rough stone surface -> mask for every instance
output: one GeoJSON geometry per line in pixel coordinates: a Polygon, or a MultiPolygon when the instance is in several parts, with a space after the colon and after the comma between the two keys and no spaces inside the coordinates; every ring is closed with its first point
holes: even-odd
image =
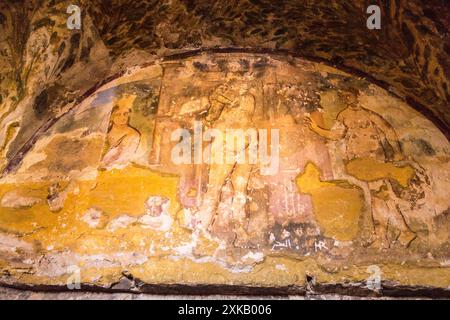
{"type": "MultiPolygon", "coordinates": [[[[366,299],[377,300],[387,300],[395,298],[383,297],[362,297],[326,294],[312,294],[304,296],[275,296],[267,295],[261,296],[213,295],[168,295],[146,294],[121,293],[77,292],[77,291],[58,293],[20,290],[0,287],[0,299],[5,300],[202,300],[206,299],[223,301],[240,299],[247,300],[245,299],[257,300],[261,299],[268,300],[325,300],[362,300],[366,299]]],[[[398,297],[394,299],[402,299],[398,297]]]]}

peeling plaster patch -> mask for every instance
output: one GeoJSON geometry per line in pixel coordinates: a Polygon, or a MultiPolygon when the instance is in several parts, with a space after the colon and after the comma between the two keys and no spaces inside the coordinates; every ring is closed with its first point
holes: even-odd
{"type": "Polygon", "coordinates": [[[52,278],[59,277],[71,273],[70,268],[72,266],[82,266],[83,269],[88,268],[97,268],[126,267],[140,265],[144,264],[149,259],[146,255],[134,252],[116,252],[108,254],[86,255],[80,255],[65,251],[66,252],[59,252],[48,254],[41,259],[37,273],[37,275],[52,278]]]}
{"type": "Polygon", "coordinates": [[[193,254],[193,251],[196,245],[195,243],[191,242],[189,243],[187,243],[184,245],[179,246],[174,248],[174,251],[178,254],[182,256],[188,256],[193,254]]]}
{"type": "Polygon", "coordinates": [[[166,231],[170,230],[173,220],[169,212],[170,202],[169,198],[157,196],[153,196],[148,198],[145,204],[146,214],[139,218],[139,223],[143,225],[143,228],[150,228],[157,231],[166,231]]]}
{"type": "MultiPolygon", "coordinates": [[[[174,248],[174,251],[179,255],[170,255],[169,258],[176,261],[185,258],[197,263],[213,263],[218,265],[232,273],[250,273],[253,269],[254,265],[264,260],[264,255],[260,252],[249,252],[240,260],[246,264],[231,264],[221,258],[217,257],[217,250],[215,255],[199,257],[194,253],[195,249],[198,245],[199,241],[199,234],[200,233],[196,232],[192,234],[191,242],[187,242],[180,246],[174,248]]],[[[218,246],[219,251],[224,249],[224,244],[218,246]]]]}
{"type": "Polygon", "coordinates": [[[206,256],[199,258],[192,256],[177,256],[171,255],[167,257],[175,261],[178,261],[184,258],[186,258],[196,263],[213,263],[218,265],[230,272],[233,273],[250,273],[253,269],[253,265],[243,265],[245,266],[239,265],[230,265],[228,264],[224,261],[211,257],[206,256]]]}
{"type": "Polygon", "coordinates": [[[118,253],[93,255],[87,256],[83,256],[82,260],[84,264],[84,267],[88,268],[92,267],[96,268],[115,267],[119,266],[124,267],[134,265],[141,265],[145,263],[149,258],[143,254],[134,252],[116,252],[118,253]]]}
{"type": "Polygon", "coordinates": [[[74,265],[77,265],[80,260],[80,255],[72,252],[65,251],[63,252],[57,252],[45,255],[39,263],[36,274],[39,276],[43,276],[51,278],[55,278],[70,273],[69,268],[74,265]]]}
{"type": "Polygon", "coordinates": [[[260,262],[264,260],[264,254],[261,252],[253,252],[251,251],[246,254],[246,255],[242,257],[243,260],[247,260],[257,262],[255,263],[260,262]]]}
{"type": "Polygon", "coordinates": [[[145,215],[139,218],[139,223],[143,225],[141,226],[144,228],[150,228],[156,231],[166,231],[170,230],[173,220],[168,214],[162,214],[162,215],[158,217],[154,217],[149,215],[145,215]]]}
{"type": "Polygon", "coordinates": [[[285,265],[283,264],[278,264],[274,267],[278,270],[285,271],[287,271],[287,269],[285,265]]]}
{"type": "Polygon", "coordinates": [[[149,248],[149,255],[154,256],[155,254],[154,242],[152,241],[149,248]]]}
{"type": "Polygon", "coordinates": [[[31,244],[19,239],[17,236],[2,234],[4,233],[0,233],[0,251],[4,251],[12,253],[16,253],[18,250],[22,250],[28,252],[32,252],[33,248],[31,244]]]}
{"type": "Polygon", "coordinates": [[[125,214],[119,216],[114,219],[108,224],[107,229],[110,231],[114,231],[118,229],[125,228],[134,223],[138,220],[136,217],[133,217],[125,214]]]}
{"type": "Polygon", "coordinates": [[[87,224],[92,228],[97,228],[101,226],[101,222],[104,215],[102,211],[98,209],[94,208],[89,208],[86,212],[81,219],[83,221],[87,224]]]}
{"type": "Polygon", "coordinates": [[[13,190],[11,191],[6,193],[3,197],[1,201],[1,206],[5,208],[11,208],[15,209],[26,208],[31,207],[42,202],[42,199],[34,196],[27,195],[22,192],[19,190],[13,190]]]}

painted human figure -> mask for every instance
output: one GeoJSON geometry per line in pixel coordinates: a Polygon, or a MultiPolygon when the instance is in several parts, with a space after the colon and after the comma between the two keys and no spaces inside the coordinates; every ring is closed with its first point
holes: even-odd
{"type": "Polygon", "coordinates": [[[280,132],[280,143],[282,147],[280,151],[280,171],[277,175],[266,177],[266,182],[270,189],[268,201],[271,225],[286,225],[290,223],[315,223],[311,198],[309,195],[300,193],[295,183],[295,179],[304,169],[307,163],[311,162],[320,168],[322,180],[333,180],[332,168],[326,143],[326,139],[308,129],[307,116],[313,117],[316,123],[322,124],[323,120],[320,103],[320,96],[304,86],[287,83],[279,83],[273,95],[278,101],[272,104],[273,111],[270,117],[270,121],[280,132]]]}
{"type": "MultiPolygon", "coordinates": [[[[330,130],[322,128],[313,118],[309,118],[309,128],[327,139],[336,140],[344,139],[346,149],[345,160],[349,161],[359,158],[373,158],[381,162],[398,161],[403,159],[402,151],[396,134],[391,125],[378,114],[361,106],[358,100],[359,90],[352,88],[348,88],[338,92],[340,97],[346,105],[345,109],[340,112],[334,125],[330,130]]],[[[384,179],[368,183],[371,208],[370,217],[365,217],[364,224],[371,234],[364,236],[366,243],[376,247],[389,247],[387,231],[389,223],[401,232],[397,239],[402,245],[407,246],[416,238],[416,234],[411,230],[402,214],[395,206],[396,198],[388,179],[384,179]],[[382,220],[378,217],[388,217],[382,220]]]]}
{"type": "MultiPolygon", "coordinates": [[[[243,245],[248,237],[245,228],[248,219],[246,211],[247,195],[247,185],[253,165],[247,161],[241,162],[237,160],[238,155],[247,150],[249,146],[248,138],[242,150],[231,143],[213,139],[211,143],[211,160],[218,159],[224,155],[223,164],[212,160],[209,169],[209,179],[207,189],[196,216],[198,226],[208,232],[214,220],[221,198],[222,189],[230,181],[233,191],[231,210],[232,214],[231,219],[233,230],[236,236],[234,245],[243,245]]],[[[206,121],[209,126],[225,135],[227,129],[248,129],[252,127],[252,119],[255,109],[255,99],[246,84],[242,84],[239,89],[235,83],[230,86],[221,85],[214,90],[210,97],[211,106],[206,121]]]]}
{"type": "Polygon", "coordinates": [[[134,96],[125,95],[115,103],[112,109],[110,125],[108,129],[106,151],[102,159],[101,167],[108,169],[114,167],[123,167],[130,162],[138,149],[141,137],[139,131],[134,128],[129,124],[131,112],[131,108],[135,98],[134,96]]]}
{"type": "Polygon", "coordinates": [[[361,106],[358,100],[359,92],[357,89],[349,88],[344,90],[339,91],[339,95],[346,105],[346,108],[339,113],[335,124],[331,130],[323,129],[311,116],[309,124],[312,130],[326,138],[334,140],[344,139],[346,147],[346,160],[349,161],[356,158],[375,158],[380,161],[399,160],[403,158],[401,149],[395,132],[389,123],[376,113],[361,106]]]}

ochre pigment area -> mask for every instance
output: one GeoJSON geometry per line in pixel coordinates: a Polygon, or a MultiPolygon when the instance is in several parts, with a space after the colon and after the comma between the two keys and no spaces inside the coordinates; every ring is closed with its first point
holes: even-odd
{"type": "Polygon", "coordinates": [[[355,186],[343,181],[324,182],[320,180],[320,172],[314,164],[308,163],[303,174],[297,176],[296,183],[300,192],[311,194],[312,198],[314,214],[320,226],[323,230],[325,236],[336,239],[340,241],[350,241],[354,239],[358,232],[358,228],[359,220],[364,206],[362,191],[355,186]]]}
{"type": "Polygon", "coordinates": [[[401,166],[390,163],[380,162],[372,158],[366,158],[362,159],[355,159],[346,164],[346,168],[348,173],[353,176],[361,180],[369,182],[378,180],[383,179],[394,179],[399,182],[402,187],[406,188],[408,185],[410,180],[415,174],[414,168],[409,165],[405,165],[401,166]]]}

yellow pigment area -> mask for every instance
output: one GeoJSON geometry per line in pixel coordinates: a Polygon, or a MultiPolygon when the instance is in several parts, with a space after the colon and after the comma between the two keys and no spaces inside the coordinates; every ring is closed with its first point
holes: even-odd
{"type": "Polygon", "coordinates": [[[145,201],[151,196],[160,196],[169,198],[171,205],[170,210],[174,215],[179,208],[177,196],[177,191],[178,177],[171,175],[164,175],[147,169],[134,166],[130,166],[121,170],[114,169],[109,171],[100,171],[97,180],[97,184],[89,193],[89,197],[88,202],[90,207],[98,207],[112,215],[128,213],[127,214],[141,215],[145,213],[144,206],[145,201]]]}
{"type": "Polygon", "coordinates": [[[347,173],[357,178],[357,179],[369,182],[388,178],[395,179],[402,187],[406,188],[409,184],[409,180],[413,177],[415,172],[414,168],[409,165],[403,166],[398,166],[393,163],[387,162],[389,163],[380,162],[375,159],[371,158],[362,158],[360,159],[355,159],[346,164],[347,173]]]}
{"type": "Polygon", "coordinates": [[[358,188],[343,181],[324,182],[320,180],[320,171],[314,164],[310,163],[305,167],[305,171],[296,178],[296,183],[300,192],[310,194],[312,198],[314,214],[317,221],[326,236],[342,241],[349,241],[355,238],[358,232],[358,228],[359,220],[364,204],[362,191],[358,188]]]}
{"type": "Polygon", "coordinates": [[[14,191],[21,195],[40,198],[41,202],[29,208],[0,208],[0,231],[20,236],[21,240],[38,244],[39,249],[64,250],[69,249],[76,253],[85,254],[109,253],[118,251],[150,249],[153,243],[154,251],[157,253],[167,246],[172,246],[181,238],[185,237],[186,230],[177,227],[176,215],[180,207],[177,198],[177,191],[178,177],[159,174],[146,169],[133,166],[120,170],[115,170],[100,172],[96,181],[82,181],[75,182],[74,191],[69,194],[61,211],[57,212],[51,212],[46,202],[47,190],[52,183],[48,182],[36,183],[6,184],[0,186],[0,199],[7,191],[14,191]],[[165,237],[161,232],[139,226],[135,223],[111,231],[106,227],[116,218],[124,215],[137,218],[145,213],[145,201],[152,195],[166,197],[171,201],[169,211],[174,220],[171,237],[165,237]],[[83,219],[89,209],[95,209],[102,213],[98,228],[90,226],[83,219]]]}

